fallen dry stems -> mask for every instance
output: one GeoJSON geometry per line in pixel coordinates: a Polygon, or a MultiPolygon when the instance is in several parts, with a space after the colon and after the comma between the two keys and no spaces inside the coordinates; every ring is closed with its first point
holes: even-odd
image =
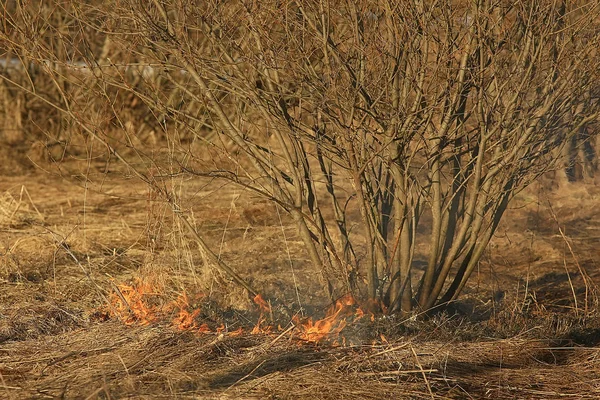
{"type": "Polygon", "coordinates": [[[424,399],[453,397],[453,388],[463,386],[473,398],[490,392],[502,397],[534,398],[545,392],[548,399],[561,398],[560,394],[579,393],[590,398],[600,395],[600,389],[593,382],[600,372],[597,361],[600,356],[600,350],[593,348],[548,346],[547,341],[514,339],[453,343],[413,340],[410,346],[394,341],[383,352],[380,346],[355,346],[349,348],[307,345],[294,341],[274,341],[270,336],[230,336],[219,334],[202,334],[178,333],[164,327],[126,327],[116,323],[103,323],[78,331],[52,337],[44,337],[31,341],[5,344],[0,355],[5,388],[21,397],[43,393],[68,397],[86,397],[102,386],[109,397],[120,398],[134,395],[139,398],[200,396],[210,398],[252,398],[269,396],[301,399],[318,393],[319,399],[374,399],[389,396],[424,399]],[[576,392],[585,380],[587,393],[576,392]],[[531,385],[530,374],[536,374],[536,387],[531,385]],[[34,347],[37,353],[35,357],[30,357],[34,347]],[[416,378],[424,373],[427,380],[416,378]]]}
{"type": "Polygon", "coordinates": [[[427,389],[433,400],[434,396],[434,395],[432,391],[431,386],[427,377],[426,372],[429,372],[424,370],[418,357],[416,351],[415,353],[414,347],[411,346],[410,348],[420,372],[427,387],[427,389]]]}

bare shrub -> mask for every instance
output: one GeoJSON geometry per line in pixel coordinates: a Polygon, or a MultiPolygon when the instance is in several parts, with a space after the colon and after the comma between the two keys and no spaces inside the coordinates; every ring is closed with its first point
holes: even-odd
{"type": "MultiPolygon", "coordinates": [[[[560,1],[496,2],[486,1],[332,2],[158,1],[126,1],[82,5],[76,2],[61,4],[70,22],[66,33],[60,34],[48,19],[40,18],[30,9],[7,10],[11,52],[36,61],[41,74],[58,88],[59,98],[48,98],[36,91],[35,82],[20,88],[54,105],[65,116],[159,191],[181,216],[189,205],[154,176],[201,176],[230,181],[276,204],[292,217],[314,268],[322,277],[323,289],[333,297],[349,290],[381,303],[393,312],[411,313],[443,305],[457,298],[474,271],[512,197],[555,164],[557,152],[598,115],[598,100],[593,93],[598,76],[598,5],[596,1],[560,1]],[[161,153],[146,152],[148,141],[135,126],[152,123],[168,145],[161,153]],[[96,106],[106,117],[105,124],[93,123],[89,111],[96,106]],[[66,72],[73,63],[84,65],[83,72],[66,72]],[[45,40],[26,40],[46,31],[45,40]]],[[[245,281],[227,266],[221,265],[242,286],[245,281]]],[[[199,234],[188,224],[201,243],[199,234]]]]}

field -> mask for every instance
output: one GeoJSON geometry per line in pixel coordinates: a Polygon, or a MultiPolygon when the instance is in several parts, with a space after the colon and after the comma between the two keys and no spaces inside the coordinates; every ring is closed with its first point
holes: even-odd
{"type": "Polygon", "coordinates": [[[392,1],[322,2],[300,1],[36,0],[1,3],[0,11],[0,399],[499,399],[600,399],[600,256],[600,175],[598,171],[600,100],[600,0],[503,2],[473,1],[392,1]]]}
{"type": "Polygon", "coordinates": [[[259,305],[205,259],[168,209],[144,184],[118,170],[88,161],[70,161],[56,167],[39,161],[35,168],[23,154],[4,165],[0,179],[0,397],[8,399],[226,398],[237,399],[351,399],[412,398],[591,399],[600,397],[600,328],[596,288],[600,235],[599,188],[591,183],[551,185],[551,177],[533,185],[514,201],[466,292],[448,311],[427,318],[406,320],[367,313],[360,319],[356,305],[345,303],[324,316],[329,306],[288,218],[271,206],[237,189],[199,178],[178,182],[181,192],[194,193],[193,222],[215,250],[271,303],[259,305]],[[311,334],[310,327],[330,330],[311,334]]]}

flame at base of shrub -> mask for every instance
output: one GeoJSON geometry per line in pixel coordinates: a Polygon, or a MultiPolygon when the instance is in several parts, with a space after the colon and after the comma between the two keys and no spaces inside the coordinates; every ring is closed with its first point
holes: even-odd
{"type": "Polygon", "coordinates": [[[310,317],[303,320],[297,317],[294,318],[294,322],[297,328],[297,337],[308,342],[315,342],[330,341],[336,344],[341,337],[343,344],[345,340],[341,335],[342,330],[350,323],[354,323],[362,318],[366,315],[370,315],[372,322],[375,314],[371,311],[364,311],[357,303],[351,294],[347,294],[341,298],[326,312],[326,316],[322,319],[314,321],[310,317]]]}
{"type": "MultiPolygon", "coordinates": [[[[175,301],[160,305],[160,291],[148,280],[137,279],[133,284],[120,284],[115,286],[115,290],[109,299],[111,305],[109,313],[110,317],[117,318],[127,325],[135,325],[144,326],[163,321],[170,319],[171,326],[177,330],[208,334],[216,334],[239,335],[245,333],[243,327],[230,332],[224,324],[211,328],[207,322],[200,323],[201,308],[193,306],[187,294],[183,291],[175,301]]],[[[293,327],[286,330],[282,335],[288,333],[293,337],[304,342],[316,343],[327,342],[335,345],[346,342],[341,333],[349,324],[358,321],[368,314],[374,321],[374,309],[382,310],[380,304],[372,305],[367,304],[364,308],[359,307],[353,296],[348,294],[338,300],[333,306],[328,309],[324,318],[320,319],[293,317],[293,327]]],[[[248,333],[253,334],[274,334],[285,330],[280,326],[274,329],[271,305],[259,294],[252,299],[260,311],[260,315],[256,324],[248,333]]],[[[204,296],[200,295],[195,300],[200,300],[204,296]]]]}

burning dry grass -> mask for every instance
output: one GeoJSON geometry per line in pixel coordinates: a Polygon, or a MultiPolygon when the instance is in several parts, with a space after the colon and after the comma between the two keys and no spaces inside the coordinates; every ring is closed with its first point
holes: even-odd
{"type": "MultiPolygon", "coordinates": [[[[316,319],[312,317],[302,318],[295,314],[291,319],[285,320],[285,316],[280,314],[275,317],[271,304],[258,294],[252,299],[257,309],[257,313],[245,313],[244,318],[220,318],[217,322],[202,311],[205,295],[195,293],[193,305],[186,291],[180,292],[174,301],[165,301],[164,288],[154,283],[152,279],[137,279],[130,284],[122,283],[117,285],[113,284],[114,291],[108,298],[110,304],[101,308],[98,314],[108,318],[116,319],[127,325],[148,326],[166,322],[177,331],[186,331],[194,333],[209,334],[215,333],[235,336],[244,334],[259,335],[273,335],[276,341],[287,335],[288,339],[312,343],[326,342],[333,345],[346,344],[346,337],[342,335],[344,328],[349,324],[355,325],[368,314],[372,323],[376,319],[372,312],[364,311],[350,294],[345,295],[329,308],[322,319],[316,319]],[[256,325],[251,328],[247,328],[247,322],[258,314],[256,325]],[[236,327],[232,331],[228,326],[236,327]]],[[[236,314],[241,315],[239,309],[236,314]]]]}
{"type": "MultiPolygon", "coordinates": [[[[479,318],[480,324],[466,318],[437,316],[428,321],[407,321],[371,316],[372,307],[357,304],[352,297],[343,297],[326,311],[315,292],[310,272],[303,269],[300,247],[288,226],[276,226],[272,220],[260,224],[227,202],[202,209],[195,216],[224,258],[237,267],[268,296],[234,300],[224,278],[203,264],[201,254],[175,232],[173,222],[147,206],[145,189],[128,185],[113,190],[110,198],[90,192],[84,205],[66,186],[32,183],[26,184],[34,201],[12,189],[1,211],[10,217],[0,224],[1,246],[0,343],[0,398],[233,398],[313,399],[450,398],[600,398],[600,353],[593,347],[600,343],[600,331],[590,321],[593,314],[576,316],[570,282],[581,299],[585,282],[575,274],[566,278],[563,252],[556,250],[561,242],[545,224],[540,230],[529,217],[515,218],[516,228],[506,223],[513,241],[527,228],[544,235],[533,247],[530,241],[506,243],[501,256],[491,252],[495,283],[489,285],[491,296],[486,298],[487,282],[468,290],[456,312],[479,318]],[[292,266],[306,291],[301,298],[306,315],[295,314],[299,308],[289,280],[292,266]],[[279,249],[288,244],[292,257],[282,257],[279,249]],[[77,264],[61,245],[61,239],[81,264],[77,264]],[[524,270],[526,254],[531,255],[530,272],[524,270]],[[555,248],[551,258],[544,259],[545,250],[555,248]],[[470,301],[474,304],[471,311],[461,309],[470,301]],[[280,242],[282,229],[286,232],[287,243],[280,242]],[[99,295],[98,286],[109,302],[110,306],[99,295]]],[[[592,272],[598,243],[585,234],[593,230],[599,218],[592,208],[586,209],[585,218],[578,218],[557,207],[558,216],[580,224],[572,233],[589,255],[579,263],[592,272]]],[[[21,187],[14,181],[7,180],[4,190],[21,187]]],[[[252,211],[261,217],[265,209],[257,205],[252,211]]],[[[566,266],[576,271],[569,258],[566,266]]]]}

